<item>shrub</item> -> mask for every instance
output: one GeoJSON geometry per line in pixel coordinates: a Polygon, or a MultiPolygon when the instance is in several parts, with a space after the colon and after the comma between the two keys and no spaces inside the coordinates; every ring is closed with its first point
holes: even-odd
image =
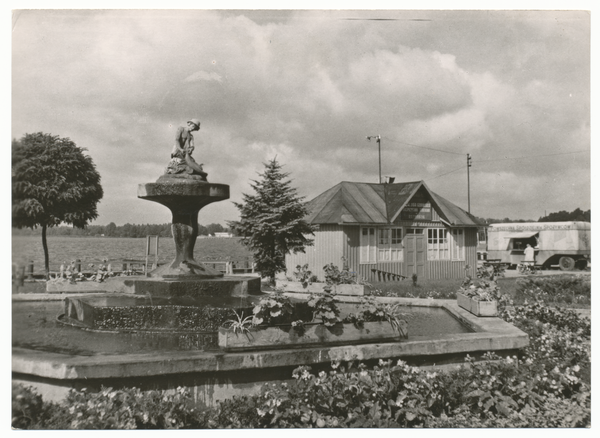
{"type": "Polygon", "coordinates": [[[307,287],[310,284],[318,280],[317,276],[312,273],[309,269],[308,263],[302,266],[298,265],[296,267],[296,271],[293,272],[293,276],[294,280],[301,283],[303,287],[307,287]]]}
{"type": "Polygon", "coordinates": [[[530,344],[517,356],[502,358],[492,353],[487,353],[479,363],[468,357],[466,363],[454,371],[434,372],[410,366],[404,362],[381,361],[371,368],[364,364],[332,362],[330,370],[312,373],[310,367],[300,366],[292,373],[292,383],[271,383],[264,385],[259,394],[223,400],[213,409],[193,410],[191,397],[184,389],[178,389],[174,394],[163,391],[142,392],[136,389],[113,390],[109,388],[95,394],[84,391],[72,391],[67,399],[59,404],[46,403],[30,389],[13,386],[13,427],[63,429],[138,428],[173,428],[340,427],[589,427],[591,423],[590,356],[590,320],[565,309],[552,309],[539,302],[502,310],[501,317],[525,331],[530,336],[530,344]]]}
{"type": "Polygon", "coordinates": [[[258,304],[253,308],[253,315],[252,325],[272,325],[290,323],[294,318],[294,307],[289,297],[285,296],[282,292],[278,291],[261,299],[258,304]]]}
{"type": "Polygon", "coordinates": [[[538,277],[529,277],[522,279],[517,282],[516,299],[530,300],[532,299],[537,300],[542,299],[548,303],[565,303],[569,304],[574,303],[587,304],[591,304],[591,279],[586,276],[564,275],[556,275],[558,276],[538,277]]]}
{"type": "Polygon", "coordinates": [[[324,266],[323,269],[325,273],[325,280],[328,285],[347,284],[357,284],[357,277],[355,272],[350,272],[346,259],[342,256],[343,266],[341,271],[337,266],[335,266],[332,262],[324,266]]]}
{"type": "Polygon", "coordinates": [[[193,406],[193,399],[187,390],[179,388],[173,393],[166,391],[153,391],[143,392],[136,388],[127,388],[119,390],[104,388],[98,393],[71,390],[66,399],[59,404],[41,402],[41,397],[30,389],[19,386],[13,387],[13,427],[46,429],[170,429],[206,427],[207,419],[204,412],[196,410],[193,406]],[[20,413],[26,412],[26,415],[14,415],[20,413]]]}
{"type": "Polygon", "coordinates": [[[11,427],[19,429],[42,429],[50,422],[56,408],[55,403],[48,403],[44,402],[41,396],[34,391],[31,387],[27,387],[22,385],[13,383],[12,388],[12,414],[11,427]]]}
{"type": "Polygon", "coordinates": [[[312,308],[313,316],[313,321],[316,322],[320,320],[325,326],[332,326],[341,321],[339,317],[340,312],[332,295],[328,293],[316,293],[310,295],[307,302],[309,307],[312,308]]]}

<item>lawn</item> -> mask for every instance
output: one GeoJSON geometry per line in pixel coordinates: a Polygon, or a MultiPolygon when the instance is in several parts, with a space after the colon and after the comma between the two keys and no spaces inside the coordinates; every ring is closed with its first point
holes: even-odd
{"type": "MultiPolygon", "coordinates": [[[[550,305],[555,305],[561,307],[590,309],[591,305],[591,276],[578,276],[571,274],[561,274],[548,276],[510,277],[500,277],[496,279],[500,294],[509,295],[515,305],[523,304],[527,301],[531,302],[538,298],[550,305]]],[[[419,280],[415,286],[409,279],[397,282],[376,282],[371,284],[369,288],[370,294],[377,296],[391,296],[442,299],[454,299],[464,280],[461,279],[419,280]]],[[[475,283],[481,280],[475,279],[475,283]]]]}

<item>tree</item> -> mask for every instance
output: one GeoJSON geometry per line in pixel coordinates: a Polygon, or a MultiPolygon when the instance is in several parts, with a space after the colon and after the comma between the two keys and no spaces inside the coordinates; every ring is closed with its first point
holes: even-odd
{"type": "Polygon", "coordinates": [[[109,224],[105,226],[104,234],[108,237],[112,237],[116,235],[117,231],[117,227],[115,223],[114,222],[110,222],[109,224]]]}
{"type": "Polygon", "coordinates": [[[313,227],[303,219],[308,214],[302,198],[297,195],[296,189],[291,187],[291,181],[286,179],[289,174],[281,172],[281,165],[274,159],[265,164],[265,172],[258,175],[263,178],[250,186],[255,190],[256,195],[243,194],[243,203],[234,203],[241,213],[241,220],[228,224],[242,237],[241,242],[253,251],[257,270],[273,284],[276,273],[285,271],[285,255],[291,252],[304,252],[304,248],[313,244],[312,240],[305,237],[313,234],[313,227]]]}
{"type": "Polygon", "coordinates": [[[42,227],[42,241],[44,253],[46,278],[49,278],[49,259],[46,232],[48,228],[57,226],[62,223],[71,224],[75,227],[84,229],[88,221],[98,218],[97,204],[104,194],[100,183],[100,177],[91,158],[84,154],[85,149],[78,147],[69,139],[39,132],[34,134],[27,134],[18,141],[13,139],[12,146],[12,225],[18,228],[32,228],[42,227]]]}
{"type": "Polygon", "coordinates": [[[212,223],[208,225],[207,224],[206,228],[209,235],[213,235],[218,232],[224,232],[225,230],[223,226],[219,224],[215,223],[212,223]]]}
{"type": "Polygon", "coordinates": [[[558,212],[553,212],[546,216],[540,218],[537,222],[551,222],[574,221],[582,221],[591,222],[591,210],[583,211],[579,208],[577,208],[573,211],[569,212],[562,210],[558,212]]]}

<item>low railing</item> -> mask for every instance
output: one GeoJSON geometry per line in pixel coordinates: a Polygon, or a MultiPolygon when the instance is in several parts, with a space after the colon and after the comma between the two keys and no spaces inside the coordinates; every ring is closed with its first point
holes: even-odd
{"type": "MultiPolygon", "coordinates": [[[[78,259],[73,262],[76,271],[88,275],[95,274],[102,264],[106,267],[108,271],[112,272],[117,275],[125,274],[134,275],[144,275],[146,272],[146,266],[147,262],[146,258],[120,258],[118,259],[92,260],[84,262],[78,259]]],[[[214,259],[206,260],[197,260],[207,266],[227,274],[251,273],[255,272],[254,263],[251,257],[237,260],[218,260],[214,259]]],[[[29,261],[27,264],[21,264],[13,263],[12,272],[13,279],[25,279],[29,280],[38,279],[43,279],[45,276],[45,270],[43,265],[35,265],[33,261],[29,261]]],[[[52,277],[60,275],[62,265],[63,272],[71,269],[71,265],[66,266],[63,264],[50,264],[50,273],[52,277]]],[[[157,265],[152,263],[148,263],[148,272],[157,267],[157,265]]],[[[164,261],[158,264],[169,263],[164,261]]]]}
{"type": "Polygon", "coordinates": [[[376,269],[372,269],[372,271],[377,277],[377,281],[381,282],[392,281],[401,281],[407,278],[407,277],[400,274],[393,273],[376,269]]]}

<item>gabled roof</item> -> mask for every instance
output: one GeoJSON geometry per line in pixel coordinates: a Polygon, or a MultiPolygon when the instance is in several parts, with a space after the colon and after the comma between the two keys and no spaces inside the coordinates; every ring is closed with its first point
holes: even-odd
{"type": "Polygon", "coordinates": [[[444,222],[452,226],[479,226],[478,221],[471,215],[440,196],[430,191],[423,181],[388,184],[360,183],[344,181],[329,189],[307,203],[308,214],[307,221],[312,224],[386,224],[391,223],[397,218],[404,207],[417,191],[422,188],[427,191],[434,207],[444,222]]]}

